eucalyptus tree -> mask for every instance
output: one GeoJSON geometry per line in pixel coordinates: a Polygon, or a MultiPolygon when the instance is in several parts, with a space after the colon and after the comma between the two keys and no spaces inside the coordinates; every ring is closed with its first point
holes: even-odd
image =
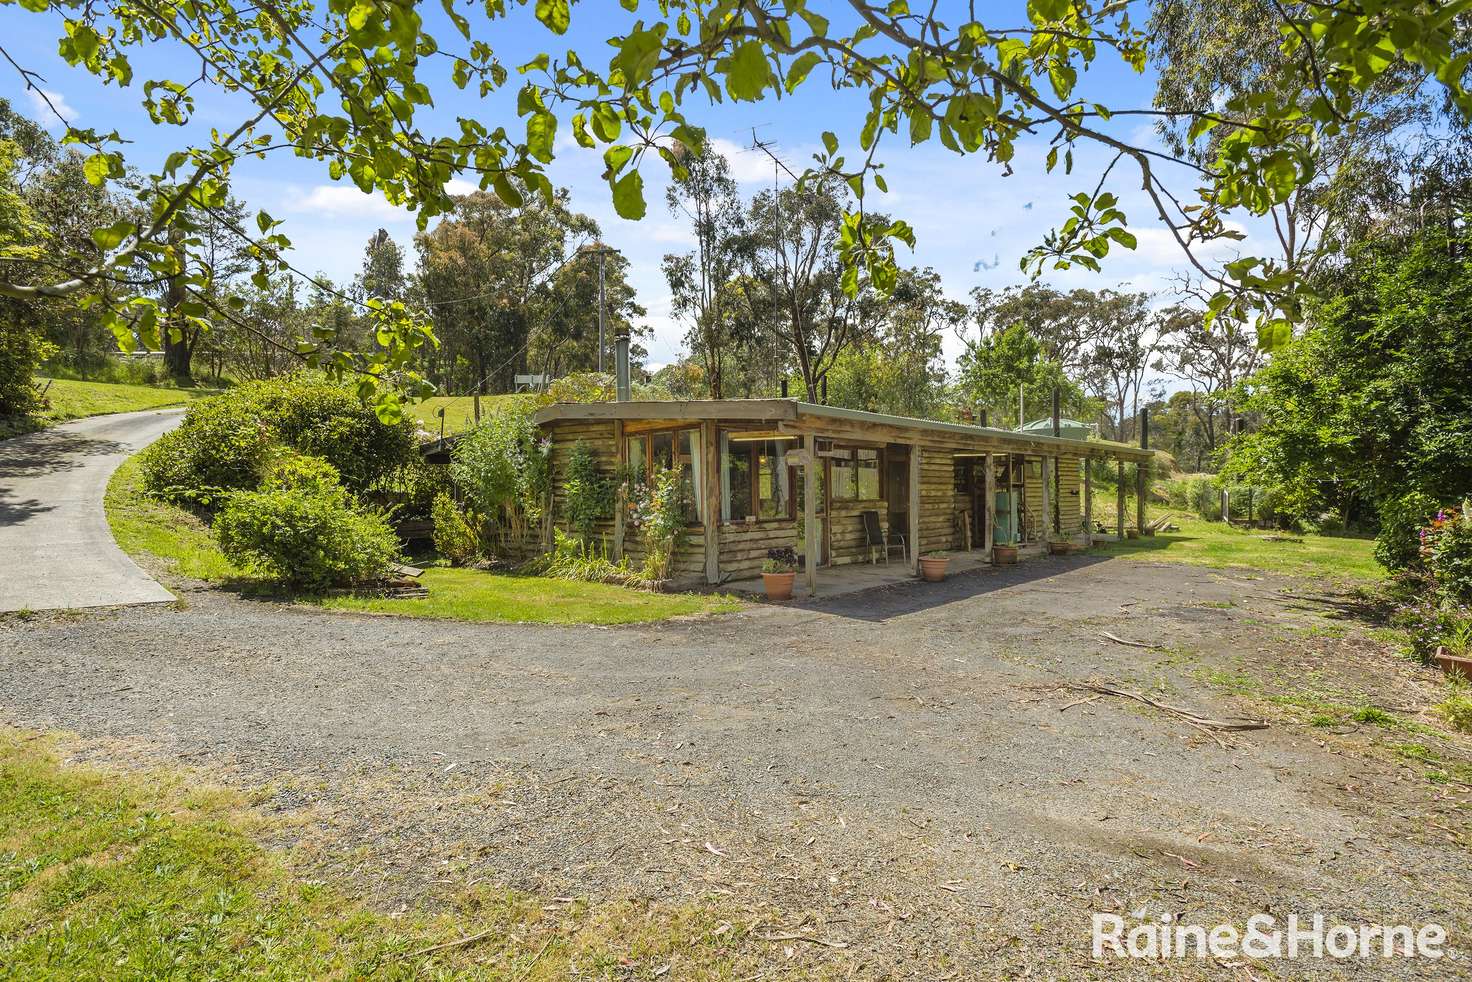
{"type": "Polygon", "coordinates": [[[681,169],[666,191],[666,201],[672,214],[687,218],[697,244],[694,252],[664,256],[662,267],[671,292],[673,314],[690,323],[686,341],[703,362],[710,397],[718,399],[723,395],[724,368],[731,346],[725,330],[728,322],[721,312],[722,288],[735,276],[739,262],[738,244],[743,222],[743,206],[735,179],[731,178],[729,162],[706,141],[693,151],[680,151],[681,169]]]}

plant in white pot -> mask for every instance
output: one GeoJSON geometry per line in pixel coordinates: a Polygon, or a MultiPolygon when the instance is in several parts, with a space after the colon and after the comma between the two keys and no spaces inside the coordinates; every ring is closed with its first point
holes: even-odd
{"type": "Polygon", "coordinates": [[[798,562],[795,550],[790,547],[769,549],[762,566],[762,576],[767,597],[772,600],[783,601],[791,599],[797,570],[798,562]]]}

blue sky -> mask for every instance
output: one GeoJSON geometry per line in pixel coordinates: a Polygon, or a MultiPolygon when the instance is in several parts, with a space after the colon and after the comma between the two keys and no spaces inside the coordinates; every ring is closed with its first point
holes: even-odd
{"type": "MultiPolygon", "coordinates": [[[[871,192],[869,206],[909,221],[917,232],[917,247],[901,261],[940,271],[947,293],[963,301],[974,286],[999,288],[1026,281],[1017,264],[1022,255],[1067,214],[1067,194],[1092,188],[1107,157],[1081,147],[1072,178],[1043,172],[1046,136],[1021,142],[1009,177],[980,157],[959,157],[933,141],[915,149],[893,139],[883,154],[890,193],[871,192]]],[[[285,222],[299,265],[345,281],[357,271],[368,236],[383,226],[410,252],[414,216],[360,192],[350,182],[332,183],[323,164],[283,156],[237,165],[234,193],[285,222]]],[[[0,6],[0,34],[7,49],[27,68],[41,73],[53,101],[79,125],[117,130],[135,143],[127,150],[131,164],[151,168],[177,144],[179,133],[151,126],[139,105],[142,81],[150,77],[188,78],[193,69],[179,49],[160,44],[135,58],[135,85],[129,90],[101,86],[88,74],[70,68],[55,54],[60,18],[0,6]]],[[[651,363],[665,363],[680,354],[685,327],[670,318],[667,289],[659,269],[662,255],[691,248],[689,232],[663,205],[667,171],[656,159],[643,167],[650,210],[642,223],[620,220],[611,207],[598,153],[577,147],[563,128],[550,174],[554,182],[571,190],[573,207],[598,219],[607,242],[625,253],[653,335],[651,363]]],[[[771,143],[795,171],[809,162],[823,130],[833,130],[849,148],[855,144],[866,102],[854,91],[834,92],[817,71],[795,97],[755,104],[690,105],[688,112],[728,157],[745,194],[772,186],[773,168],[766,155],[749,149],[754,134],[771,143]]],[[[1077,269],[1042,277],[1058,287],[1119,287],[1160,292],[1165,300],[1184,261],[1165,229],[1153,221],[1134,173],[1122,164],[1111,179],[1139,238],[1138,250],[1111,254],[1101,275],[1077,269]]],[[[478,30],[510,68],[540,50],[576,49],[590,60],[602,57],[607,40],[629,16],[609,0],[574,7],[572,31],[556,39],[524,9],[478,30]]],[[[506,89],[486,100],[431,81],[438,106],[422,124],[427,133],[458,115],[475,116],[488,125],[516,128],[514,75],[506,89]]],[[[1148,106],[1154,81],[1107,57],[1080,82],[1083,97],[1115,107],[1148,106]]],[[[201,101],[193,126],[235,125],[239,102],[214,94],[201,101]]],[[[39,102],[7,64],[0,78],[0,95],[44,122],[39,102]]],[[[420,7],[430,29],[448,48],[458,39],[436,3],[420,7]]],[[[1142,138],[1138,123],[1116,121],[1120,132],[1142,138]]],[[[961,345],[951,339],[946,348],[953,357],[961,345]]]]}

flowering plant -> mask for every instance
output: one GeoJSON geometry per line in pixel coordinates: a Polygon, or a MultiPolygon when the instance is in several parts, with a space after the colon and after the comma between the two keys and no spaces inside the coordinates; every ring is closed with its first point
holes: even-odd
{"type": "Polygon", "coordinates": [[[798,565],[798,557],[793,547],[782,547],[768,550],[767,556],[762,565],[762,573],[782,574],[795,572],[798,565]]]}

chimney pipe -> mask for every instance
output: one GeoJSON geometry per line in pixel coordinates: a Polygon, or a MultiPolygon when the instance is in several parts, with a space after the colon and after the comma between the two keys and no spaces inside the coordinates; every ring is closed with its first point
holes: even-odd
{"type": "Polygon", "coordinates": [[[789,383],[787,379],[783,378],[780,384],[780,388],[781,398],[786,399],[789,397],[789,383]]]}
{"type": "Polygon", "coordinates": [[[629,359],[629,338],[625,333],[615,337],[616,389],[616,395],[617,401],[626,402],[631,400],[630,364],[629,359]]]}

